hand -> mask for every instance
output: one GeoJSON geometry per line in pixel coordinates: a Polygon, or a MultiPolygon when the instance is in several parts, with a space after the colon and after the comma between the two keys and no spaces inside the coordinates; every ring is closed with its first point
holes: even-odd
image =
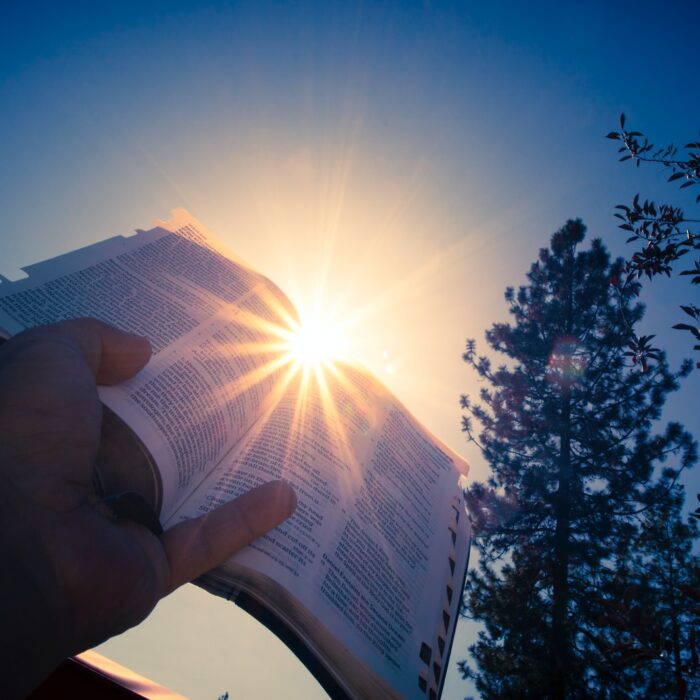
{"type": "Polygon", "coordinates": [[[82,319],[34,329],[20,334],[0,346],[0,526],[3,563],[0,569],[0,604],[2,624],[0,647],[0,672],[7,697],[23,697],[62,660],[143,621],[161,597],[212,568],[287,518],[296,506],[294,491],[284,482],[271,482],[202,517],[177,525],[159,537],[134,522],[115,519],[91,493],[90,484],[100,436],[101,410],[96,384],[115,384],[133,376],[148,362],[151,352],[149,342],[94,320],[82,319]]]}

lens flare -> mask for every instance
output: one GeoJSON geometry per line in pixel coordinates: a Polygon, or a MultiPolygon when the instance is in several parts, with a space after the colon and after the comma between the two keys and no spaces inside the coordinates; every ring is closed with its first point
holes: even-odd
{"type": "Polygon", "coordinates": [[[572,385],[582,378],[585,373],[588,363],[588,352],[579,339],[573,336],[562,336],[557,338],[548,359],[547,374],[549,381],[561,382],[567,385],[572,385]]]}
{"type": "Polygon", "coordinates": [[[338,325],[326,319],[315,317],[304,320],[294,328],[288,341],[288,350],[295,362],[305,368],[316,369],[328,364],[339,357],[342,350],[341,333],[338,325]]]}

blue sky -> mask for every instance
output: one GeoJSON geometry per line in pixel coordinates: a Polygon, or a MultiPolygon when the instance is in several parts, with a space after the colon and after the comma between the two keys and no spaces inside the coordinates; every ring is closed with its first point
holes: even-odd
{"type": "MultiPolygon", "coordinates": [[[[297,301],[319,290],[308,286],[322,260],[331,267],[324,293],[373,310],[360,334],[359,359],[381,375],[385,352],[397,370],[383,379],[437,435],[471,459],[476,477],[487,469],[459,431],[458,393],[478,388],[459,358],[466,337],[481,338],[489,323],[505,318],[504,287],[521,283],[538,250],[567,218],[583,217],[591,236],[601,236],[616,255],[627,251],[612,217],[613,206],[641,191],[692,207],[691,198],[666,185],[662,173],[617,163],[614,144],[603,138],[624,110],[631,124],[659,140],[682,144],[698,136],[700,108],[697,74],[697,34],[700,6],[694,2],[577,3],[129,2],[7,2],[0,9],[0,138],[1,272],[12,276],[22,265],[149,224],[175,206],[185,206],[253,265],[272,277],[297,301]]],[[[212,697],[226,689],[249,698],[255,672],[232,664],[224,649],[241,638],[218,639],[215,650],[180,640],[180,657],[207,655],[199,672],[152,649],[195,624],[183,609],[196,610],[198,634],[213,639],[221,615],[231,615],[231,629],[242,623],[236,614],[186,591],[144,629],[110,647],[128,663],[196,697],[212,697]]],[[[686,338],[667,327],[680,318],[675,307],[692,298],[690,287],[655,281],[645,294],[648,332],[656,332],[675,364],[689,351],[686,338]]],[[[265,661],[286,669],[282,687],[309,698],[314,685],[281,650],[246,626],[252,648],[265,643],[265,661]]],[[[668,404],[667,418],[681,418],[695,434],[700,434],[696,397],[700,391],[697,372],[668,404]]],[[[447,695],[457,699],[468,691],[452,670],[447,695]]],[[[687,479],[691,489],[700,489],[698,472],[687,479]]],[[[463,647],[471,631],[459,633],[463,647]]],[[[453,661],[465,654],[456,646],[453,661]]]]}

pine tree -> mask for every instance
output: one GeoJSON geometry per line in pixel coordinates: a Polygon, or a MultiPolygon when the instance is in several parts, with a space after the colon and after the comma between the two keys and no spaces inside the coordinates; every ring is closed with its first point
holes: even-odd
{"type": "Polygon", "coordinates": [[[600,601],[607,611],[599,621],[601,630],[599,641],[619,673],[626,676],[628,686],[635,689],[637,697],[679,699],[700,697],[700,628],[700,558],[693,553],[693,544],[698,535],[698,526],[692,518],[685,522],[682,516],[684,498],[683,489],[673,482],[673,473],[663,475],[659,482],[647,495],[648,507],[642,512],[640,526],[632,544],[631,555],[620,563],[614,586],[618,592],[625,587],[621,598],[609,594],[600,601]]]}
{"type": "MultiPolygon", "coordinates": [[[[621,675],[601,641],[598,622],[606,611],[603,602],[619,595],[615,583],[621,563],[628,558],[661,463],[674,460],[666,469],[674,478],[696,460],[693,438],[678,424],[669,424],[663,433],[652,433],[667,395],[678,388],[678,380],[690,371],[690,362],[674,374],[660,352],[657,362],[642,372],[627,367],[623,353],[629,339],[626,321],[639,322],[644,309],[629,296],[621,298],[610,282],[621,273],[621,260],[611,263],[603,243],[596,238],[588,250],[577,251],[586,231],[581,221],[568,221],[528,271],[528,285],[505,291],[513,323],[497,323],[485,335],[490,348],[505,356],[503,364],[495,368],[488,357],[477,355],[475,343],[469,340],[464,358],[486,384],[477,404],[462,396],[465,433],[479,445],[493,472],[486,484],[474,483],[466,493],[481,558],[478,569],[470,572],[466,601],[467,615],[485,625],[471,651],[477,669],[461,663],[462,674],[473,678],[483,698],[625,698],[630,679],[621,675]],[[623,303],[626,320],[621,319],[619,303],[623,303]]],[[[655,489],[656,498],[666,498],[670,489],[655,489]]]]}

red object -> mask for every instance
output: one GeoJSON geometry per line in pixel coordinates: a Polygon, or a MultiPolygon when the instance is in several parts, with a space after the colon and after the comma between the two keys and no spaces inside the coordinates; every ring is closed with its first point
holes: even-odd
{"type": "Polygon", "coordinates": [[[60,700],[64,698],[76,700],[92,700],[98,698],[102,700],[187,700],[182,696],[92,651],[88,651],[65,661],[34,691],[29,695],[27,700],[60,700]]]}

